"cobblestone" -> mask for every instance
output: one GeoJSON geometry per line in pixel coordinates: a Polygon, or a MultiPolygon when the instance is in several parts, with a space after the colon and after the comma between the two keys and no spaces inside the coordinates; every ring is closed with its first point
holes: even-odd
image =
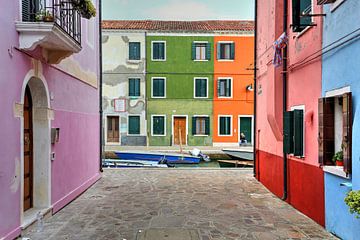
{"type": "Polygon", "coordinates": [[[245,170],[203,170],[181,169],[161,170],[135,169],[122,170],[104,170],[103,178],[87,191],[74,201],[52,217],[45,219],[43,232],[37,232],[36,223],[26,230],[22,236],[35,240],[48,239],[65,239],[69,240],[94,239],[119,239],[134,240],[140,231],[159,228],[170,229],[178,228],[190,231],[196,230],[202,240],[230,239],[336,239],[319,225],[273,195],[252,177],[252,172],[245,170]]]}

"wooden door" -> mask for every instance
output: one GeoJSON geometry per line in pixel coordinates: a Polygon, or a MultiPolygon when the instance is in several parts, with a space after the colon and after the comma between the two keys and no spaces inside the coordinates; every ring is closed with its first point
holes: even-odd
{"type": "Polygon", "coordinates": [[[174,124],[173,128],[174,140],[174,145],[186,145],[186,117],[174,117],[174,124]]]}
{"type": "Polygon", "coordinates": [[[32,112],[32,101],[29,87],[27,87],[25,92],[24,107],[24,177],[24,204],[23,202],[24,207],[24,211],[25,211],[33,207],[33,135],[32,112]]]}
{"type": "Polygon", "coordinates": [[[108,116],[107,119],[107,142],[119,143],[119,117],[117,116],[108,116]]]}

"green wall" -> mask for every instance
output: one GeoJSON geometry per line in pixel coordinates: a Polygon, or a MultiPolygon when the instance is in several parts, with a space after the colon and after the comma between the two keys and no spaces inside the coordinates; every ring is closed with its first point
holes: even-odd
{"type": "Polygon", "coordinates": [[[188,115],[188,146],[212,145],[212,135],[205,137],[192,136],[192,128],[191,119],[193,115],[208,115],[210,118],[210,133],[212,134],[213,112],[213,90],[214,54],[213,37],[200,37],[158,36],[148,36],[146,40],[147,42],[147,74],[146,78],[147,82],[147,110],[149,145],[156,146],[167,146],[171,145],[172,139],[172,115],[188,115]],[[192,50],[191,46],[193,41],[206,41],[210,43],[212,48],[212,53],[211,60],[200,62],[193,61],[191,57],[192,50]],[[151,137],[151,115],[160,114],[166,115],[166,137],[151,137]],[[151,99],[151,77],[166,77],[166,99],[151,99]],[[204,99],[194,99],[194,77],[204,77],[208,78],[208,98],[204,99]],[[151,41],[166,41],[166,61],[151,61],[151,41]]]}

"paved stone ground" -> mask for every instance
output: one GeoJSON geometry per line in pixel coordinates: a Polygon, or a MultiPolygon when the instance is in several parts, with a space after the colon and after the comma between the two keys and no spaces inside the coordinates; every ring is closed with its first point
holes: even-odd
{"type": "Polygon", "coordinates": [[[252,177],[252,172],[247,170],[184,170],[180,169],[162,170],[136,170],[132,169],[124,170],[105,170],[102,179],[77,199],[52,217],[45,219],[44,230],[38,233],[36,223],[22,235],[34,240],[49,239],[72,239],[80,240],[107,239],[134,240],[139,231],[156,228],[181,228],[189,230],[196,230],[202,240],[237,239],[336,239],[317,224],[271,194],[252,177]]]}

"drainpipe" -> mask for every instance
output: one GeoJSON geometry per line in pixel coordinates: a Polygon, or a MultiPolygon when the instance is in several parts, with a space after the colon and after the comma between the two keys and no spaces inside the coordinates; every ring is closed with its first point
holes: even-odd
{"type": "MultiPolygon", "coordinates": [[[[287,45],[284,49],[283,54],[283,70],[282,74],[283,78],[283,120],[284,118],[285,113],[287,110],[287,63],[288,51],[288,47],[287,45]]],[[[287,200],[288,196],[288,187],[287,164],[287,153],[283,152],[283,172],[284,176],[283,189],[283,195],[282,200],[287,200]]],[[[288,7],[288,0],[284,0],[284,7],[283,12],[284,10],[283,17],[283,33],[284,31],[287,35],[287,27],[288,7]]],[[[284,140],[283,143],[284,145],[284,140]]]]}
{"type": "Polygon", "coordinates": [[[99,24],[99,70],[100,74],[99,83],[99,119],[100,127],[99,131],[100,135],[100,144],[99,163],[99,168],[100,172],[103,172],[102,166],[103,146],[103,118],[102,99],[102,88],[103,76],[102,69],[103,71],[102,64],[102,1],[98,0],[98,4],[99,24]]]}
{"type": "Polygon", "coordinates": [[[255,0],[255,26],[254,49],[254,127],[253,151],[253,157],[254,161],[253,174],[255,178],[256,176],[257,161],[257,157],[256,150],[257,152],[256,145],[256,138],[257,140],[256,133],[256,117],[257,105],[256,107],[257,101],[257,20],[257,8],[258,0],[255,0]]]}

